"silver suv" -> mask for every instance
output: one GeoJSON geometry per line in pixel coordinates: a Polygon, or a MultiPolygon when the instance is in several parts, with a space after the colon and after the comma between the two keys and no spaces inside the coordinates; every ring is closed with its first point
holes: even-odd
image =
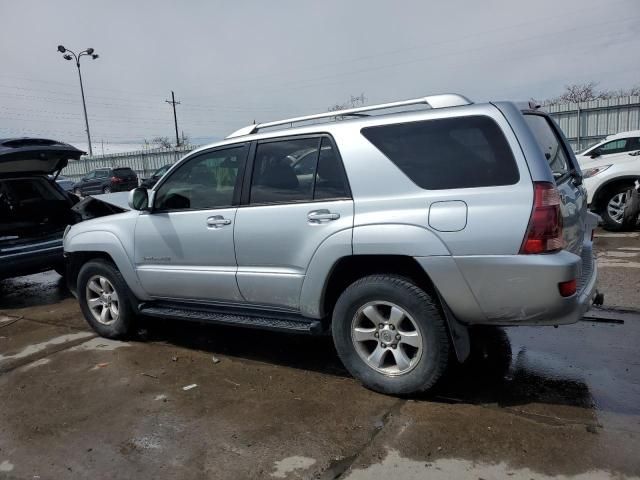
{"type": "Polygon", "coordinates": [[[580,169],[558,126],[537,108],[504,102],[476,104],[459,95],[448,94],[247,126],[220,142],[193,151],[170,169],[152,190],[137,188],[128,197],[131,211],[80,223],[67,230],[64,244],[70,278],[87,321],[101,336],[125,337],[139,315],[202,321],[313,334],[332,334],[338,352],[347,369],[366,386],[384,393],[403,394],[430,389],[444,372],[452,351],[461,362],[470,354],[469,327],[479,325],[556,325],[576,322],[589,307],[595,294],[596,272],[592,249],[592,232],[598,217],[588,212],[580,169]]]}

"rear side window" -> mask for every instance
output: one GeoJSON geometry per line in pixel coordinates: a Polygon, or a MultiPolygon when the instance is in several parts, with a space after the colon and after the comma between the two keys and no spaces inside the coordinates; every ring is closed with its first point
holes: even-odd
{"type": "Polygon", "coordinates": [[[314,200],[326,199],[349,198],[349,190],[346,177],[342,163],[334,147],[328,138],[324,137],[322,140],[315,179],[314,200]]]}
{"type": "Polygon", "coordinates": [[[113,171],[115,176],[134,176],[135,172],[130,168],[115,168],[113,171]]]}
{"type": "Polygon", "coordinates": [[[289,202],[311,201],[313,197],[313,185],[319,149],[320,138],[306,138],[262,143],[257,146],[251,185],[250,202],[254,204],[289,202]]]}
{"type": "Polygon", "coordinates": [[[108,170],[97,170],[96,173],[96,177],[99,178],[104,178],[108,176],[109,176],[109,174],[108,170]]]}
{"type": "Polygon", "coordinates": [[[559,138],[546,117],[541,115],[525,114],[524,117],[535,137],[548,163],[555,178],[559,178],[569,173],[571,166],[566,152],[559,138]]]}
{"type": "Polygon", "coordinates": [[[517,183],[519,179],[519,172],[509,145],[498,125],[490,117],[480,116],[471,116],[446,119],[441,119],[364,128],[361,133],[391,160],[399,169],[421,188],[433,190],[509,185],[517,183]]]}

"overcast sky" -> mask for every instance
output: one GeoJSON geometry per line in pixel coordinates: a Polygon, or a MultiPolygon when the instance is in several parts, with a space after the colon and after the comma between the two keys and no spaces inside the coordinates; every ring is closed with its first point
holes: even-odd
{"type": "Polygon", "coordinates": [[[241,1],[148,1],[116,0],[97,2],[82,0],[28,1],[0,0],[0,138],[29,135],[54,138],[81,145],[86,138],[76,68],[55,50],[58,43],[76,51],[93,46],[100,59],[82,58],[82,70],[93,142],[134,143],[159,135],[174,136],[171,106],[163,102],[176,92],[179,128],[194,139],[219,138],[246,124],[325,110],[331,105],[363,92],[369,104],[444,92],[460,92],[474,100],[546,98],[558,94],[568,82],[599,81],[602,88],[623,88],[640,83],[639,0],[551,0],[521,1],[508,0],[388,1],[303,0],[241,1]]]}

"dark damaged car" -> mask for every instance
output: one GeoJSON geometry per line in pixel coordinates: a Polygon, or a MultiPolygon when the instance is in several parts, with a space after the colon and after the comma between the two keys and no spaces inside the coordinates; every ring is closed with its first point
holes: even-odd
{"type": "Polygon", "coordinates": [[[68,144],[53,140],[32,138],[11,139],[0,139],[0,279],[25,275],[51,270],[64,274],[62,238],[67,226],[89,218],[122,212],[121,208],[90,198],[79,202],[77,197],[65,191],[55,180],[70,159],[77,160],[84,152],[68,144]]]}

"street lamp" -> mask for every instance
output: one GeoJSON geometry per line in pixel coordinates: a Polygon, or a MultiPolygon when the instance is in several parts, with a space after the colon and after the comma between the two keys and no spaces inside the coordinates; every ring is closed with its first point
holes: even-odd
{"type": "Polygon", "coordinates": [[[94,53],[94,48],[89,48],[77,54],[61,45],[58,45],[57,50],[62,53],[65,60],[75,60],[76,66],[77,66],[80,83],[82,100],[83,106],[85,123],[89,149],[89,153],[92,157],[93,154],[89,127],[85,100],[82,79],[80,65],[80,59],[84,56],[89,56],[94,60],[100,56],[94,53]]]}

